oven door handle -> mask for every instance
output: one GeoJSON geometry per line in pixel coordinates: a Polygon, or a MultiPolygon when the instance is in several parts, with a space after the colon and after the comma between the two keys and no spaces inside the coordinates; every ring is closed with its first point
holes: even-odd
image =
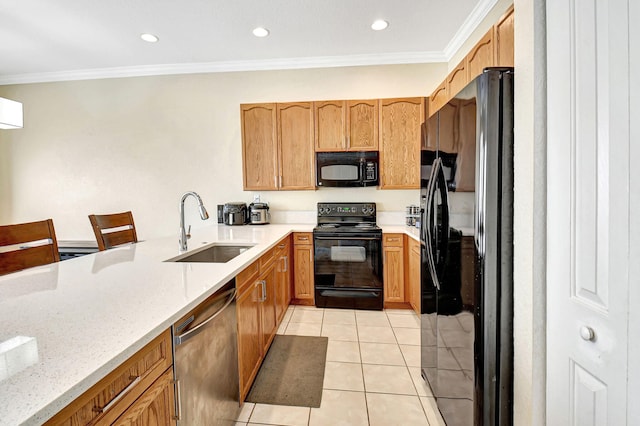
{"type": "Polygon", "coordinates": [[[337,236],[327,237],[319,236],[315,236],[314,239],[319,240],[355,240],[374,241],[378,241],[382,239],[382,237],[351,237],[337,236]]]}

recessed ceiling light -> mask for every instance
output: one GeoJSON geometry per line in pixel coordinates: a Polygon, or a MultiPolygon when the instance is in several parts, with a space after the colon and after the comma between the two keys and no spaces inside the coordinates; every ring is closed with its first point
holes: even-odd
{"type": "Polygon", "coordinates": [[[152,34],[146,33],[144,33],[140,35],[141,39],[147,42],[154,43],[158,41],[159,39],[158,37],[152,34]]]}
{"type": "Polygon", "coordinates": [[[372,29],[377,31],[386,29],[387,28],[389,24],[387,21],[383,20],[377,20],[373,22],[371,26],[372,29]]]}
{"type": "Polygon", "coordinates": [[[265,28],[261,27],[258,27],[253,30],[253,32],[254,36],[259,37],[265,37],[269,35],[269,30],[265,28]]]}

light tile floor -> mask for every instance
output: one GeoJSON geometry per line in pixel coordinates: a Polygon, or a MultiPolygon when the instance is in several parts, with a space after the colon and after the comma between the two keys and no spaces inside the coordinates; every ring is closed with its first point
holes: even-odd
{"type": "Polygon", "coordinates": [[[444,424],[437,410],[432,394],[420,375],[420,322],[418,316],[410,310],[360,311],[337,309],[324,309],[302,306],[290,306],[278,330],[278,334],[324,336],[329,337],[321,408],[296,407],[246,403],[235,425],[270,425],[311,426],[334,425],[419,425],[440,426],[444,424]]]}

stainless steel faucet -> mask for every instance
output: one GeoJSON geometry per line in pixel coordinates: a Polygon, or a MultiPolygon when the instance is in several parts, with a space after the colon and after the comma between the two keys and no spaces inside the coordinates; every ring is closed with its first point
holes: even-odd
{"type": "Polygon", "coordinates": [[[187,197],[192,196],[196,198],[198,202],[198,207],[201,219],[205,220],[209,218],[209,215],[199,195],[196,192],[190,191],[185,193],[182,197],[180,204],[180,238],[179,242],[181,251],[187,251],[187,240],[191,237],[190,232],[190,225],[189,227],[189,231],[185,231],[184,216],[184,204],[187,197]]]}

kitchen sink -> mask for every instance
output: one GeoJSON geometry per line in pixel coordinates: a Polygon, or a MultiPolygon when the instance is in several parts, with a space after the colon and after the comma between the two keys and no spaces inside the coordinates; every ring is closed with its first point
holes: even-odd
{"type": "Polygon", "coordinates": [[[188,253],[168,260],[170,262],[191,262],[214,263],[226,263],[254,246],[254,244],[231,245],[229,244],[214,244],[192,253],[188,253]]]}

